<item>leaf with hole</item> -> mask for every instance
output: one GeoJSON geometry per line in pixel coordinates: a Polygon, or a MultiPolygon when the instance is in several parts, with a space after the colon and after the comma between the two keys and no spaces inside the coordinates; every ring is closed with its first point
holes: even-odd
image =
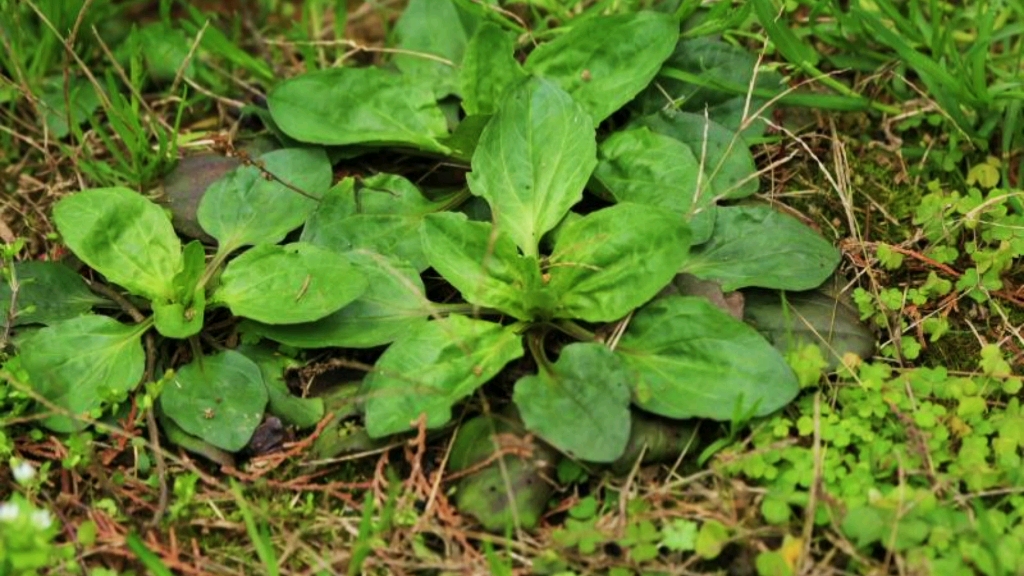
{"type": "Polygon", "coordinates": [[[629,374],[622,368],[616,355],[601,343],[575,343],[564,347],[555,363],[548,367],[541,367],[538,374],[523,377],[516,382],[513,399],[527,428],[569,456],[592,462],[613,462],[624,452],[630,433],[630,391],[628,386],[629,374]]]}
{"type": "MultiPolygon", "coordinates": [[[[14,263],[14,273],[19,285],[15,299],[14,318],[10,325],[14,327],[32,324],[41,324],[48,325],[82,315],[95,307],[109,302],[105,299],[93,294],[82,277],[69,267],[59,262],[22,261],[14,263]]],[[[10,312],[12,292],[9,282],[2,282],[0,286],[0,309],[10,312]]]]}
{"type": "Polygon", "coordinates": [[[750,286],[794,291],[806,290],[818,287],[832,274],[840,260],[839,251],[822,237],[794,218],[783,214],[765,205],[719,207],[714,231],[709,241],[693,250],[683,270],[700,278],[719,281],[726,292],[750,286]]]}
{"type": "Polygon", "coordinates": [[[495,323],[453,315],[425,323],[395,342],[386,350],[364,382],[366,428],[372,438],[413,430],[420,415],[425,415],[427,428],[436,428],[445,424],[451,419],[451,407],[496,375],[505,365],[523,355],[522,338],[513,330],[495,323]]]}
{"type": "Polygon", "coordinates": [[[495,114],[500,106],[507,91],[513,86],[525,79],[527,75],[514,57],[515,47],[515,37],[493,23],[484,23],[477,29],[468,44],[460,73],[460,82],[463,108],[468,116],[495,114]]]}
{"type": "Polygon", "coordinates": [[[757,169],[747,143],[735,132],[700,114],[674,111],[665,111],[657,114],[642,117],[632,123],[630,127],[645,126],[657,133],[672,137],[689,146],[699,160],[707,178],[704,183],[708,190],[701,190],[701,196],[710,192],[715,198],[734,199],[746,198],[758,191],[757,169]]]}
{"type": "Polygon", "coordinates": [[[494,308],[522,320],[529,320],[550,310],[553,303],[541,280],[540,267],[536,258],[520,255],[510,236],[496,231],[490,223],[469,221],[465,215],[456,213],[442,213],[428,216],[421,230],[424,249],[431,266],[456,288],[467,301],[477,306],[494,308]]]}
{"type": "Polygon", "coordinates": [[[547,260],[546,270],[550,277],[548,285],[558,302],[554,317],[586,320],[590,322],[604,322],[617,320],[652,298],[671,281],[686,259],[690,244],[690,234],[686,223],[675,213],[667,209],[628,203],[621,203],[589,214],[568,224],[557,236],[553,252],[547,260]]]}
{"type": "Polygon", "coordinates": [[[678,213],[689,223],[693,244],[701,244],[711,236],[714,223],[715,198],[702,183],[706,180],[698,160],[689,146],[670,137],[650,131],[645,126],[614,133],[601,144],[599,151],[599,162],[593,176],[618,202],[629,202],[666,208],[678,213]]]}
{"type": "Polygon", "coordinates": [[[573,96],[591,116],[594,127],[631,100],[649,84],[675,47],[680,31],[679,23],[673,16],[649,11],[640,11],[631,13],[588,18],[578,23],[570,23],[569,31],[535,49],[526,60],[525,69],[536,76],[552,80],[573,96]]]}
{"type": "Polygon", "coordinates": [[[351,266],[343,255],[302,242],[285,245],[262,245],[252,248],[230,262],[222,273],[220,285],[213,294],[211,302],[228,305],[233,314],[268,324],[292,324],[315,321],[337,311],[363,294],[368,285],[365,277],[351,266]]]}
{"type": "Polygon", "coordinates": [[[320,205],[307,221],[300,240],[338,252],[346,252],[360,249],[378,253],[394,259],[410,262],[420,272],[428,267],[422,248],[419,231],[423,218],[428,214],[442,210],[445,206],[444,200],[433,201],[425,197],[413,183],[398,175],[380,174],[359,182],[351,178],[343,180],[329,190],[320,205]]]}
{"type": "Polygon", "coordinates": [[[437,140],[447,135],[447,124],[431,89],[413,82],[401,75],[377,67],[357,68],[345,66],[308,73],[281,82],[268,94],[268,104],[273,121],[287,135],[301,142],[336,146],[357,144],[373,146],[405,146],[445,154],[449,150],[437,140]]]}
{"type": "Polygon", "coordinates": [[[169,219],[160,207],[130,189],[117,187],[85,190],[63,198],[54,207],[52,217],[67,247],[84,262],[111,281],[138,295],[154,300],[174,300],[173,280],[183,266],[181,243],[174,231],[169,219]]]}
{"type": "Polygon", "coordinates": [[[557,225],[573,205],[581,199],[583,189],[596,163],[595,134],[586,113],[570,96],[550,82],[533,79],[518,86],[509,93],[500,109],[484,130],[472,159],[472,172],[467,176],[470,189],[475,195],[484,197],[491,206],[498,230],[509,234],[526,256],[537,256],[541,237],[557,225]]]}
{"type": "Polygon", "coordinates": [[[790,402],[799,391],[797,380],[782,355],[756,331],[699,297],[670,296],[653,301],[634,315],[616,350],[624,365],[634,373],[632,379],[634,403],[642,409],[663,416],[680,419],[696,417],[730,421],[736,412],[745,413],[753,409],[757,417],[769,414],[790,402]]]}
{"type": "Polygon", "coordinates": [[[280,343],[299,348],[341,347],[346,348],[370,348],[390,343],[426,321],[431,309],[431,303],[426,299],[424,286],[417,270],[408,264],[370,252],[357,251],[345,254],[354,268],[365,276],[370,287],[354,301],[328,316],[310,323],[275,325],[247,322],[245,329],[280,343]]]}
{"type": "Polygon", "coordinates": [[[282,241],[289,232],[299,227],[316,208],[319,200],[330,186],[333,175],[327,156],[322,149],[293,148],[273,151],[260,156],[256,161],[263,169],[253,166],[241,166],[231,171],[208,188],[198,206],[197,218],[204,231],[218,240],[220,253],[232,251],[243,246],[259,244],[274,244],[282,241]],[[269,180],[264,174],[264,170],[275,178],[269,180]]]}
{"type": "MultiPolygon", "coordinates": [[[[87,416],[108,401],[120,400],[140,383],[145,365],[145,355],[141,341],[145,326],[126,325],[104,316],[87,315],[59,322],[39,330],[19,343],[19,353],[22,366],[29,376],[29,382],[35,392],[57,407],[77,416],[87,416]]],[[[70,416],[60,414],[48,416],[41,421],[44,426],[58,432],[72,432],[85,428],[85,423],[70,416]]]]}
{"type": "Polygon", "coordinates": [[[236,452],[244,448],[261,421],[268,401],[268,395],[259,366],[240,352],[229,350],[214,355],[201,357],[180,368],[164,388],[159,398],[159,404],[162,411],[186,432],[224,450],[236,452]]]}

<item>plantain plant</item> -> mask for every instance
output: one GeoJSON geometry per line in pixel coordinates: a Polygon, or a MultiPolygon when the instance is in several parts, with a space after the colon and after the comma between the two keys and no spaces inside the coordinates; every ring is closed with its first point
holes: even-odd
{"type": "MultiPolygon", "coordinates": [[[[439,0],[440,13],[414,0],[397,28],[401,53],[392,67],[345,67],[314,71],[281,82],[270,92],[265,120],[286,146],[230,172],[207,189],[198,208],[198,223],[217,245],[182,244],[163,209],[139,194],[121,188],[88,189],[58,202],[53,219],[68,249],[152,315],[132,324],[81,309],[19,338],[20,360],[36,392],[66,412],[42,421],[56,431],[80,428],[74,415],[101,415],[104,404],[124,398],[141,383],[146,361],[141,337],[152,328],[162,339],[194,339],[218,306],[242,319],[241,332],[296,349],[363,349],[375,362],[360,385],[366,432],[374,438],[447,425],[458,405],[488,382],[505,382],[512,363],[530,372],[515,379],[510,394],[527,429],[560,451],[586,461],[613,462],[628,446],[633,409],[675,419],[766,415],[790,403],[800,386],[781,353],[756,330],[703,297],[672,292],[681,273],[718,283],[726,293],[748,287],[795,291],[815,289],[834,272],[839,252],[802,223],[750,198],[759,187],[748,142],[756,110],[741,108],[742,96],[693,79],[729,71],[728,85],[747,84],[756,72],[753,58],[711,38],[681,40],[679,15],[649,11],[577,17],[530,52],[522,64],[516,59],[518,24],[469,0],[439,0]],[[332,161],[380,150],[470,164],[464,190],[429,194],[401,175],[384,173],[332,182],[332,161]],[[717,56],[708,68],[679,51],[690,45],[717,56]],[[458,26],[429,27],[442,12],[455,14],[458,26]],[[689,72],[661,77],[668,66],[689,72]],[[430,52],[439,58],[415,58],[414,52],[430,52]]],[[[287,411],[280,365],[259,354],[225,350],[170,366],[157,407],[167,422],[225,451],[245,447],[266,411],[287,411]]],[[[778,90],[778,77],[757,81],[759,91],[778,90]]]]}

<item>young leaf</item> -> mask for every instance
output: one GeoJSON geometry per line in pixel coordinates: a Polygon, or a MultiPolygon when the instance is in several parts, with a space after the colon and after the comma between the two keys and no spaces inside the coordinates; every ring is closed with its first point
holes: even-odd
{"type": "Polygon", "coordinates": [[[630,391],[627,383],[630,377],[623,369],[617,356],[602,343],[574,343],[563,348],[556,363],[548,369],[542,367],[538,374],[523,377],[516,382],[513,399],[527,428],[569,456],[592,462],[613,462],[622,454],[628,442],[630,433],[630,391]]]}
{"type": "Polygon", "coordinates": [[[368,348],[390,343],[426,321],[431,306],[425,295],[423,283],[417,270],[409,265],[371,252],[358,251],[344,254],[356,270],[362,272],[371,287],[356,300],[337,311],[319,320],[309,323],[282,325],[272,325],[253,322],[246,323],[246,328],[264,337],[296,348],[320,348],[327,347],[368,348]]]}
{"type": "Polygon", "coordinates": [[[523,355],[522,338],[511,329],[494,323],[453,315],[443,319],[425,323],[392,344],[379,359],[374,370],[364,381],[366,428],[371,437],[375,438],[412,430],[421,414],[425,414],[427,428],[437,428],[451,420],[451,407],[493,377],[509,362],[523,355]]]}
{"type": "Polygon", "coordinates": [[[468,176],[469,187],[473,193],[486,199],[494,212],[498,229],[509,234],[527,256],[538,256],[538,243],[545,233],[555,227],[573,205],[581,199],[583,189],[596,163],[595,133],[585,112],[570,96],[550,82],[533,79],[520,85],[508,93],[502,106],[484,130],[472,159],[472,171],[468,176]]]}
{"type": "Polygon", "coordinates": [[[360,183],[349,177],[329,190],[316,210],[307,221],[300,240],[338,252],[363,249],[411,263],[419,272],[428,267],[421,244],[419,229],[424,216],[444,208],[444,202],[434,202],[425,197],[413,183],[398,175],[381,174],[366,179],[360,183]]]}
{"type": "Polygon", "coordinates": [[[268,396],[259,366],[241,353],[229,350],[215,355],[202,357],[180,368],[158,398],[161,410],[186,432],[224,450],[235,452],[244,448],[262,419],[268,396]]]}
{"type": "Polygon", "coordinates": [[[318,320],[340,309],[360,296],[368,288],[366,278],[352,267],[343,255],[302,242],[285,245],[262,245],[252,248],[230,262],[221,276],[221,284],[213,294],[212,302],[227,304],[233,314],[269,324],[293,324],[318,320]]]}
{"type": "MultiPolygon", "coordinates": [[[[87,315],[56,323],[34,333],[19,344],[21,362],[35,391],[50,402],[76,415],[83,415],[101,407],[106,400],[118,399],[135,388],[140,382],[145,367],[145,356],[141,341],[145,327],[125,325],[105,316],[87,315]]],[[[53,415],[42,420],[42,424],[56,432],[72,432],[83,428],[85,424],[65,415],[53,415]]]]}
{"type": "Polygon", "coordinates": [[[617,15],[594,17],[573,25],[567,33],[535,49],[529,56],[525,65],[527,71],[537,76],[553,80],[571,95],[589,114],[595,127],[602,121],[631,100],[650,83],[660,68],[662,63],[673,51],[679,36],[679,23],[673,16],[647,11],[641,11],[617,15]]]}
{"type": "Polygon", "coordinates": [[[838,250],[804,224],[765,205],[719,207],[714,232],[709,242],[694,249],[682,270],[700,278],[718,280],[726,292],[749,286],[795,291],[812,289],[820,285],[832,274],[840,259],[838,250]]]}
{"type": "Polygon", "coordinates": [[[522,256],[509,236],[494,229],[491,224],[484,222],[472,222],[463,214],[449,212],[436,214],[427,217],[421,230],[424,250],[432,267],[454,286],[468,302],[478,306],[494,308],[522,320],[534,319],[536,309],[550,308],[545,305],[539,265],[536,258],[522,256]]]}
{"type": "Polygon", "coordinates": [[[136,192],[126,188],[103,188],[86,190],[61,199],[53,209],[54,222],[68,248],[85,263],[105,276],[108,280],[125,288],[133,293],[153,300],[174,298],[173,279],[182,267],[181,244],[167,216],[161,208],[136,192]]]}
{"type": "Polygon", "coordinates": [[[277,179],[269,181],[257,166],[243,166],[233,170],[208,188],[199,205],[197,215],[199,223],[205,231],[218,240],[221,251],[230,251],[246,245],[279,243],[291,231],[300,226],[317,206],[317,201],[329,188],[333,177],[330,163],[322,149],[284,149],[270,152],[259,157],[257,162],[277,179]]]}
{"type": "Polygon", "coordinates": [[[195,289],[187,304],[178,301],[170,302],[155,301],[151,302],[154,315],[154,326],[161,335],[170,338],[184,339],[199,333],[202,329],[205,316],[206,297],[204,288],[200,287],[195,289]]]}
{"type": "MultiPolygon", "coordinates": [[[[87,312],[94,306],[108,301],[92,293],[81,276],[65,265],[59,262],[25,261],[14,263],[14,269],[19,285],[15,303],[16,307],[12,327],[30,324],[42,324],[47,325],[79,316],[87,312]]],[[[9,311],[11,302],[12,290],[7,282],[0,282],[0,310],[9,311]]]]}
{"type": "Polygon", "coordinates": [[[418,84],[433,87],[435,96],[439,99],[457,92],[460,65],[468,42],[479,25],[480,18],[478,14],[472,13],[459,6],[452,0],[410,0],[394,28],[399,40],[397,47],[405,52],[394,55],[394,62],[403,74],[415,80],[418,84]]]}
{"type": "Polygon", "coordinates": [[[342,145],[361,144],[377,146],[391,145],[408,146],[444,154],[449,150],[437,141],[448,133],[444,116],[437,105],[432,90],[412,82],[400,75],[376,67],[364,68],[338,67],[307,73],[279,83],[268,95],[268,105],[274,123],[289,136],[303,142],[326,145],[342,145]]]}
{"type": "Polygon", "coordinates": [[[500,106],[503,97],[510,87],[522,81],[527,75],[514,57],[515,37],[493,23],[484,23],[479,27],[467,46],[460,74],[460,82],[463,108],[468,116],[494,114],[500,106]]]}
{"type": "Polygon", "coordinates": [[[704,172],[708,176],[703,185],[715,198],[737,199],[744,198],[758,192],[757,171],[752,154],[742,137],[714,121],[706,119],[702,114],[672,111],[663,112],[640,118],[633,125],[645,126],[657,133],[672,137],[689,146],[702,164],[704,172]]]}
{"type": "Polygon", "coordinates": [[[176,296],[172,302],[152,301],[155,327],[159,333],[165,337],[183,339],[199,333],[203,325],[206,300],[205,287],[199,285],[206,264],[204,247],[197,239],[185,245],[183,252],[183,268],[175,277],[173,283],[176,296]]]}
{"type": "Polygon", "coordinates": [[[559,301],[554,317],[580,319],[592,322],[614,321],[648,301],[670,282],[686,258],[690,243],[690,235],[687,226],[677,214],[666,209],[629,203],[622,203],[592,213],[568,224],[558,234],[553,252],[548,261],[549,287],[559,301]]]}
{"type": "Polygon", "coordinates": [[[756,407],[757,416],[769,414],[791,401],[799,391],[798,381],[780,353],[753,329],[713,306],[703,298],[672,296],[653,301],[635,314],[616,351],[626,366],[633,371],[634,402],[643,409],[670,418],[701,417],[729,421],[738,409],[745,413],[756,407]]]}
{"type": "Polygon", "coordinates": [[[671,210],[679,214],[689,223],[693,244],[701,244],[709,239],[713,229],[715,199],[701,183],[705,179],[698,160],[689,146],[670,137],[655,133],[644,127],[614,133],[602,143],[599,150],[599,162],[593,177],[609,191],[617,201],[657,206],[671,210]]]}

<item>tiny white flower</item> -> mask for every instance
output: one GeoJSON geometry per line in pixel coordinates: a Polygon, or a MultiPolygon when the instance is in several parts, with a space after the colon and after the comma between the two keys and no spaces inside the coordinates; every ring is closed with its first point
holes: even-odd
{"type": "Polygon", "coordinates": [[[19,484],[25,484],[33,479],[36,475],[36,471],[32,464],[24,460],[20,460],[12,464],[12,472],[15,479],[19,484]]]}
{"type": "Polygon", "coordinates": [[[32,523],[38,528],[44,530],[49,528],[53,523],[51,514],[46,510],[37,510],[32,513],[31,518],[32,523]]]}
{"type": "Polygon", "coordinates": [[[10,502],[5,502],[0,505],[0,522],[11,522],[17,519],[19,512],[19,508],[17,504],[10,502]]]}

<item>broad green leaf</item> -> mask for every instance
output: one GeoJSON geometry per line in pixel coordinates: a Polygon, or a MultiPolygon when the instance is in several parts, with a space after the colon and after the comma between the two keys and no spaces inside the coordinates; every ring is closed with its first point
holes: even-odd
{"type": "Polygon", "coordinates": [[[556,475],[556,466],[562,455],[542,442],[529,442],[529,434],[513,411],[506,410],[500,413],[480,415],[461,424],[452,446],[449,467],[454,472],[469,470],[466,476],[459,480],[455,493],[455,502],[460,513],[473,516],[489,531],[503,533],[518,527],[529,529],[536,525],[546,508],[555,487],[549,480],[556,475]],[[528,452],[513,450],[513,446],[528,446],[528,452]],[[483,465],[478,469],[468,469],[483,465]]]}
{"type": "Polygon", "coordinates": [[[749,286],[795,291],[812,289],[822,284],[833,272],[840,260],[839,251],[819,235],[793,217],[781,213],[765,205],[719,207],[714,232],[709,242],[694,249],[682,270],[701,278],[719,281],[726,292],[749,286]]]}
{"type": "Polygon", "coordinates": [[[360,183],[349,177],[329,190],[316,210],[307,221],[300,240],[338,252],[363,249],[408,262],[421,271],[428,267],[421,244],[419,229],[423,218],[428,214],[441,210],[446,206],[443,201],[432,201],[424,196],[416,186],[401,176],[382,174],[365,179],[360,183]]]}
{"type": "Polygon", "coordinates": [[[538,256],[538,243],[545,233],[555,227],[573,205],[582,198],[582,191],[596,163],[595,133],[585,112],[570,96],[549,81],[531,79],[508,93],[500,109],[484,130],[472,159],[472,171],[468,176],[469,187],[473,193],[486,199],[493,210],[498,229],[509,234],[527,256],[538,256]]]}
{"type": "Polygon", "coordinates": [[[515,40],[514,36],[492,23],[485,23],[479,27],[467,46],[460,74],[460,82],[463,108],[469,116],[494,114],[500,106],[504,95],[510,87],[520,82],[526,77],[526,73],[514,58],[515,40]]]}
{"type": "Polygon", "coordinates": [[[168,217],[160,207],[130,189],[117,187],[85,190],[61,199],[53,209],[54,222],[68,248],[85,263],[105,276],[108,280],[125,288],[135,294],[154,300],[170,300],[174,298],[173,279],[182,267],[181,245],[168,217]]]}
{"type": "Polygon", "coordinates": [[[451,419],[451,407],[496,375],[507,363],[523,355],[522,338],[511,329],[494,323],[453,315],[446,318],[425,323],[392,344],[379,359],[374,369],[364,382],[366,429],[372,438],[413,430],[420,415],[425,415],[427,428],[436,428],[445,424],[451,419]]]}
{"type": "Polygon", "coordinates": [[[796,351],[806,344],[813,344],[819,347],[831,370],[837,369],[844,354],[853,353],[864,359],[871,357],[875,350],[876,339],[873,333],[860,319],[857,309],[842,300],[819,291],[778,293],[774,291],[754,289],[744,291],[743,317],[773,344],[783,354],[796,351]]]}
{"type": "MultiPolygon", "coordinates": [[[[701,114],[706,110],[711,119],[736,132],[740,132],[746,110],[748,116],[752,116],[770,100],[778,95],[784,87],[781,76],[773,70],[757,69],[758,58],[744,48],[727,43],[714,37],[705,36],[679,42],[672,55],[664,64],[656,80],[657,85],[650,85],[637,99],[637,106],[642,114],[652,114],[662,109],[673,108],[701,114]],[[747,96],[752,88],[754,92],[748,104],[747,96]]],[[[765,122],[753,121],[743,133],[745,138],[759,137],[764,132],[765,122]]],[[[761,113],[764,118],[770,114],[769,108],[761,113]]]]}
{"type": "Polygon", "coordinates": [[[233,314],[268,324],[293,324],[317,320],[337,311],[363,294],[367,288],[366,278],[351,266],[343,255],[302,242],[285,245],[262,245],[252,248],[230,262],[221,276],[221,284],[213,294],[212,301],[227,305],[233,314]]]}
{"type": "Polygon", "coordinates": [[[410,0],[395,26],[398,43],[397,47],[403,51],[395,55],[393,61],[404,75],[415,80],[418,84],[432,87],[437,98],[442,98],[458,91],[459,69],[468,42],[479,25],[480,17],[460,7],[452,0],[410,0]]]}
{"type": "Polygon", "coordinates": [[[677,214],[666,209],[629,203],[621,203],[587,215],[565,226],[557,237],[554,250],[548,261],[549,287],[558,299],[558,306],[554,316],[560,318],[582,319],[591,322],[615,321],[652,298],[671,281],[686,259],[690,244],[690,234],[687,226],[677,214]]]}
{"type": "MultiPolygon", "coordinates": [[[[43,324],[47,325],[79,316],[89,311],[94,306],[108,301],[92,293],[81,276],[66,265],[56,262],[25,261],[14,263],[14,272],[19,285],[15,300],[15,315],[11,323],[12,327],[30,324],[43,324]]],[[[0,309],[6,314],[10,311],[12,290],[8,282],[4,281],[0,283],[0,309]]]]}
{"type": "Polygon", "coordinates": [[[267,411],[281,419],[284,423],[299,429],[305,429],[315,427],[325,415],[325,407],[323,398],[304,398],[293,395],[289,389],[284,376],[286,369],[302,367],[302,362],[279,354],[267,346],[253,345],[242,345],[237,350],[259,366],[268,395],[267,411]]]}
{"type": "Polygon", "coordinates": [[[431,303],[426,299],[424,286],[417,270],[409,265],[371,252],[357,251],[345,255],[356,270],[365,276],[370,287],[356,300],[337,311],[319,320],[309,323],[282,325],[271,325],[252,322],[246,324],[247,328],[262,336],[287,345],[302,348],[342,347],[347,348],[368,348],[390,343],[425,322],[431,309],[431,303]]]}
{"type": "Polygon", "coordinates": [[[199,204],[197,215],[199,223],[205,231],[218,240],[220,252],[229,251],[248,245],[279,243],[291,231],[299,227],[316,208],[320,197],[329,189],[333,175],[330,164],[323,150],[295,148],[272,151],[259,157],[256,162],[277,179],[269,181],[260,169],[254,166],[242,166],[230,172],[209,187],[199,204]]]}
{"type": "Polygon", "coordinates": [[[616,350],[625,365],[633,371],[633,401],[644,410],[671,418],[700,417],[728,421],[738,412],[747,414],[752,408],[757,416],[769,414],[790,402],[800,390],[796,378],[779,352],[751,327],[733,318],[700,297],[671,296],[653,301],[634,315],[616,350]]]}
{"type": "Polygon", "coordinates": [[[363,68],[339,67],[304,74],[280,83],[268,95],[269,110],[275,123],[285,134],[302,142],[334,146],[357,144],[377,146],[402,145],[440,153],[449,151],[437,140],[447,135],[447,125],[431,89],[411,82],[401,75],[377,67],[363,68]]]}
{"type": "Polygon", "coordinates": [[[590,115],[595,126],[631,100],[649,84],[675,47],[679,36],[679,23],[673,16],[647,11],[591,18],[572,26],[568,32],[534,50],[529,56],[525,65],[527,71],[537,76],[553,80],[576,99],[590,115]]]}
{"type": "MultiPolygon", "coordinates": [[[[189,59],[191,50],[191,42],[180,29],[173,26],[168,22],[154,22],[137,29],[134,33],[138,35],[138,43],[136,47],[144,57],[147,69],[151,78],[156,82],[167,83],[174,80],[182,66],[189,59]]],[[[189,63],[184,73],[186,77],[192,77],[194,65],[189,63]]],[[[126,42],[126,47],[132,46],[126,42]]]]}
{"type": "Polygon", "coordinates": [[[538,374],[523,377],[516,381],[513,398],[527,428],[569,456],[592,462],[613,462],[624,452],[630,433],[630,391],[627,384],[629,376],[614,353],[601,343],[574,343],[563,348],[556,363],[548,367],[541,367],[538,374]]]}
{"type": "Polygon", "coordinates": [[[465,162],[469,162],[474,154],[483,130],[490,121],[492,115],[473,115],[463,118],[455,128],[450,137],[443,139],[443,143],[450,148],[452,158],[465,162]]]}
{"type": "Polygon", "coordinates": [[[449,212],[436,214],[427,217],[421,230],[424,250],[431,266],[456,288],[468,302],[478,306],[494,308],[521,320],[535,319],[537,308],[550,307],[551,302],[546,302],[537,258],[522,256],[509,236],[494,229],[491,224],[484,222],[472,222],[463,214],[449,212]]]}
{"type": "Polygon", "coordinates": [[[599,162],[593,176],[618,202],[629,202],[666,208],[680,214],[689,223],[693,244],[701,244],[710,238],[714,223],[715,199],[701,183],[705,179],[698,160],[689,146],[667,136],[655,133],[643,126],[615,133],[602,143],[599,149],[599,162]]]}
{"type": "Polygon", "coordinates": [[[75,77],[69,78],[67,93],[61,75],[46,81],[43,85],[39,98],[46,126],[50,131],[53,138],[64,139],[71,132],[68,119],[77,126],[90,119],[100,104],[100,100],[93,85],[87,79],[75,77]],[[68,106],[70,102],[70,115],[68,106]]]}
{"type": "MultiPolygon", "coordinates": [[[[139,384],[145,367],[145,355],[141,341],[145,326],[124,325],[108,317],[95,315],[87,315],[56,323],[36,332],[20,343],[19,348],[22,366],[29,376],[30,384],[36,392],[53,404],[76,415],[87,415],[109,401],[119,401],[139,384]]],[[[57,432],[74,432],[86,425],[69,416],[53,415],[42,420],[42,424],[57,432]]]]}
{"type": "Polygon", "coordinates": [[[268,395],[259,366],[241,353],[230,350],[211,356],[201,357],[180,368],[159,396],[160,409],[186,432],[224,450],[236,452],[244,448],[261,421],[268,401],[268,395]]]}
{"type": "Polygon", "coordinates": [[[706,119],[702,114],[672,111],[665,111],[640,118],[632,126],[645,126],[657,133],[672,137],[688,145],[700,161],[708,177],[703,184],[715,198],[737,199],[744,198],[758,192],[757,171],[752,154],[742,137],[714,121],[706,119]]]}

